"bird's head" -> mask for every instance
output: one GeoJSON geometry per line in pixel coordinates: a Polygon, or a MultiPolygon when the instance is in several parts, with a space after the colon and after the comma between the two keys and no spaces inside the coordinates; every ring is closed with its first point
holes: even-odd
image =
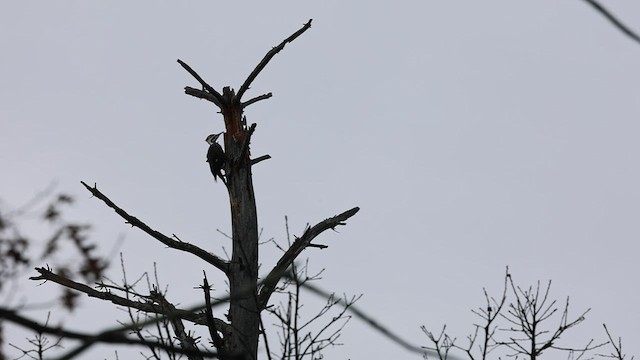
{"type": "Polygon", "coordinates": [[[223,132],[216,134],[212,134],[208,135],[206,139],[204,140],[210,145],[211,145],[215,143],[220,135],[224,133],[225,132],[223,132]]]}

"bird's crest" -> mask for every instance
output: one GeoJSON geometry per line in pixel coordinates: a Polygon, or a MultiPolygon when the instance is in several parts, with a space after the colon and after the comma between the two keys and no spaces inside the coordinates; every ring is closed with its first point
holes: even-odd
{"type": "Polygon", "coordinates": [[[216,142],[218,138],[223,132],[216,134],[212,134],[208,135],[206,139],[204,140],[210,145],[211,145],[216,142]]]}

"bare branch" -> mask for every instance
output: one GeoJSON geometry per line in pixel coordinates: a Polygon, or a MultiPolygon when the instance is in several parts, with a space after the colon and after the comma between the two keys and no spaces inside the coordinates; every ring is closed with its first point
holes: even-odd
{"type": "Polygon", "coordinates": [[[447,360],[449,357],[449,352],[452,348],[457,347],[455,344],[456,338],[451,338],[445,333],[446,325],[444,325],[440,333],[437,337],[424,326],[421,326],[421,330],[426,334],[429,339],[434,345],[434,347],[429,347],[425,346],[424,349],[431,351],[437,354],[439,360],[447,360]]]}
{"type": "MultiPolygon", "coordinates": [[[[0,307],[0,318],[5,319],[29,329],[45,334],[49,334],[66,338],[79,340],[92,343],[98,342],[103,343],[151,346],[176,353],[185,354],[192,354],[182,349],[176,348],[157,342],[132,338],[126,336],[122,332],[129,329],[118,328],[117,330],[108,330],[95,334],[90,334],[67,330],[60,327],[53,327],[40,324],[23,316],[19,315],[14,311],[0,307]]],[[[209,358],[217,358],[219,354],[211,352],[201,352],[201,356],[209,358]]]]}
{"type": "Polygon", "coordinates": [[[537,358],[548,349],[564,351],[581,356],[586,352],[604,345],[600,344],[593,345],[593,340],[589,341],[585,347],[561,347],[556,345],[562,335],[569,329],[582,322],[587,311],[572,321],[568,320],[569,299],[568,297],[560,319],[560,323],[553,332],[544,329],[543,323],[555,314],[558,310],[556,299],[548,303],[551,284],[550,280],[545,288],[541,293],[540,282],[538,281],[535,290],[532,286],[525,290],[514,285],[512,277],[508,276],[509,282],[516,300],[510,304],[506,315],[500,315],[512,325],[504,330],[516,334],[503,341],[496,341],[496,346],[504,346],[515,352],[509,357],[517,357],[521,355],[525,357],[537,358]]]}
{"type": "Polygon", "coordinates": [[[270,50],[256,67],[250,74],[240,88],[237,94],[237,98],[241,99],[243,95],[249,88],[251,84],[259,74],[266,66],[273,57],[282,50],[283,50],[286,44],[292,42],[310,28],[312,20],[311,18],[303,27],[294,33],[275,47],[270,50]]]}
{"type": "MultiPolygon", "coordinates": [[[[622,342],[620,336],[615,342],[606,325],[607,324],[603,324],[606,333],[610,343],[614,349],[612,353],[607,355],[603,354],[599,354],[599,356],[607,358],[611,358],[617,360],[624,360],[626,357],[622,349],[622,342]]],[[[632,356],[630,360],[634,360],[635,356],[632,356]]]]}
{"type": "MultiPolygon", "coordinates": [[[[201,78],[189,65],[178,59],[178,63],[186,70],[202,85],[203,89],[207,91],[213,98],[206,98],[213,102],[223,111],[222,105],[224,102],[222,95],[218,92],[201,78]]],[[[190,93],[187,89],[194,89],[192,88],[186,87],[185,90],[186,93],[195,97],[196,95],[190,93]]],[[[204,97],[197,96],[198,97],[202,98],[204,97]]]]}
{"type": "MultiPolygon", "coordinates": [[[[182,321],[179,317],[173,317],[170,321],[175,335],[180,342],[180,345],[183,350],[189,352],[188,356],[189,360],[200,360],[203,358],[196,344],[196,340],[189,334],[185,331],[185,327],[182,321]]],[[[175,313],[177,310],[175,306],[167,301],[165,297],[159,291],[151,291],[151,298],[165,311],[171,313],[175,313]]]]}
{"type": "Polygon", "coordinates": [[[333,229],[340,225],[345,225],[345,221],[354,215],[359,211],[359,207],[355,207],[340,214],[322,221],[311,228],[307,228],[302,236],[294,241],[290,248],[285,252],[277,263],[264,280],[263,284],[258,296],[258,302],[260,310],[265,308],[271,295],[280,279],[289,267],[303,250],[308,247],[312,240],[323,232],[329,229],[333,229]]]}
{"type": "Polygon", "coordinates": [[[267,358],[267,360],[272,360],[271,352],[267,335],[265,329],[264,324],[262,319],[262,315],[260,315],[260,327],[264,342],[265,347],[265,351],[267,358]]]}
{"type": "MultiPolygon", "coordinates": [[[[125,324],[121,327],[107,331],[112,332],[132,330],[165,321],[173,322],[178,319],[183,319],[199,325],[207,325],[206,315],[199,312],[205,308],[205,305],[200,305],[184,310],[175,308],[171,306],[167,307],[157,303],[158,299],[151,295],[146,296],[142,295],[135,295],[147,300],[143,302],[135,301],[117,296],[109,292],[101,292],[93,289],[83,284],[79,284],[58,275],[52,273],[45,269],[36,269],[43,275],[31,279],[38,280],[50,280],[60,284],[88,294],[90,296],[110,301],[115,304],[121,305],[130,309],[134,309],[149,313],[155,313],[161,315],[156,317],[149,317],[147,320],[133,324],[125,324]]],[[[98,342],[101,342],[99,338],[85,342],[62,357],[68,360],[98,342]]],[[[231,330],[231,326],[218,318],[214,318],[215,326],[224,334],[228,334],[231,330]]],[[[211,303],[211,307],[213,307],[228,303],[231,297],[227,296],[211,303]]],[[[240,294],[250,292],[250,286],[240,290],[240,294]]],[[[122,291],[131,292],[127,288],[122,291]]]]}
{"type": "Polygon", "coordinates": [[[207,100],[213,103],[220,108],[222,108],[221,104],[215,96],[206,91],[187,86],[185,88],[185,94],[190,95],[198,98],[207,100]]]}
{"type": "Polygon", "coordinates": [[[271,159],[271,156],[267,154],[251,160],[251,164],[252,166],[262,161],[266,160],[271,159]]]}
{"type": "Polygon", "coordinates": [[[614,15],[595,0],[583,0],[589,4],[612,23],[616,27],[622,32],[637,43],[640,43],[640,36],[633,31],[616,18],[614,15]]]}
{"type": "MultiPolygon", "coordinates": [[[[349,299],[344,294],[344,300],[340,299],[337,301],[331,297],[327,299],[327,303],[321,312],[318,317],[324,314],[332,307],[337,304],[342,303],[344,308],[336,315],[331,318],[322,328],[318,330],[316,335],[309,339],[307,336],[309,342],[307,346],[301,353],[302,357],[308,354],[320,351],[331,345],[335,345],[340,335],[340,333],[347,323],[352,317],[344,314],[362,297],[360,296],[354,296],[349,299]],[[320,337],[330,328],[335,325],[337,326],[330,334],[323,338],[320,337]]],[[[308,325],[312,320],[307,323],[308,325]]]]}
{"type": "Polygon", "coordinates": [[[179,309],[169,310],[151,302],[143,302],[131,300],[117,295],[109,291],[100,291],[81,283],[76,282],[65,277],[56,274],[45,268],[35,268],[41,276],[30,277],[29,280],[38,280],[51,281],[68,288],[84,293],[90,297],[108,301],[114,304],[123,306],[129,308],[133,308],[145,312],[159,314],[172,317],[177,317],[202,325],[206,325],[206,321],[202,320],[202,316],[196,314],[192,311],[179,309]]]}
{"type": "Polygon", "coordinates": [[[99,191],[95,185],[92,187],[88,186],[85,182],[81,181],[85,188],[91,192],[94,196],[103,201],[106,205],[115,210],[116,213],[126,220],[127,223],[134,227],[137,227],[154,238],[158,240],[167,246],[172,248],[190,253],[198,257],[217,268],[228,275],[228,262],[223,260],[217,256],[210,253],[192,244],[186,242],[174,240],[159,232],[153,229],[137,218],[129,214],[114,203],[107,197],[99,191]]]}
{"type": "MultiPolygon", "coordinates": [[[[315,359],[322,358],[321,352],[327,347],[341,345],[338,341],[341,331],[353,316],[345,314],[352,305],[360,296],[348,298],[345,294],[342,299],[331,293],[326,299],[324,306],[311,317],[302,314],[301,310],[304,305],[301,294],[305,283],[318,280],[322,270],[313,276],[308,273],[308,259],[306,264],[300,267],[296,263],[292,264],[285,279],[275,292],[286,295],[287,303],[281,303],[277,306],[271,306],[265,309],[279,320],[275,325],[280,329],[279,339],[282,350],[280,359],[303,359],[308,357],[315,359]],[[321,318],[330,318],[322,326],[317,326],[321,318]],[[336,311],[337,304],[340,308],[336,311]]],[[[287,240],[289,240],[289,234],[287,230],[287,240]]]]}
{"type": "Polygon", "coordinates": [[[224,345],[223,340],[218,333],[218,330],[213,316],[211,304],[211,299],[210,294],[211,288],[209,284],[205,272],[204,276],[202,289],[204,293],[206,307],[205,310],[206,318],[209,331],[211,337],[214,345],[218,350],[224,358],[224,345]]]}
{"type": "Polygon", "coordinates": [[[272,93],[270,92],[271,93],[264,94],[253,98],[247,101],[242,103],[240,107],[245,108],[254,103],[259,101],[268,99],[272,97],[272,93]]]}

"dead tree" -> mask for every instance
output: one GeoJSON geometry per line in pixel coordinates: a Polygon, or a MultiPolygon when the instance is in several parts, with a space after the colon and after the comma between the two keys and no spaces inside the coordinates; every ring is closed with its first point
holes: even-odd
{"type": "MultiPolygon", "coordinates": [[[[178,59],[179,64],[198,81],[202,88],[185,87],[186,94],[212,102],[219,109],[224,121],[224,155],[218,151],[211,156],[224,156],[216,164],[214,175],[220,176],[229,196],[233,242],[231,260],[225,260],[204,249],[173,236],[169,237],[154,229],[119,206],[94,186],[81,182],[90,193],[111,208],[129,224],[138,228],[170,248],[187,252],[203,260],[226,275],[229,283],[229,297],[212,303],[210,293],[211,289],[205,276],[202,285],[205,306],[191,309],[180,309],[171,303],[169,298],[156,287],[150,287],[147,294],[134,292],[132,286],[126,283],[122,286],[100,283],[97,289],[74,281],[47,268],[36,268],[39,274],[30,279],[53,282],[95,298],[146,314],[145,320],[140,321],[131,316],[132,323],[95,334],[80,333],[39,324],[21,316],[13,311],[0,309],[0,317],[44,333],[58,334],[83,341],[82,345],[68,352],[63,358],[71,358],[98,342],[142,344],[148,346],[156,357],[155,348],[174,354],[184,354],[190,359],[211,358],[257,360],[261,313],[266,309],[277,286],[301,253],[308,247],[326,247],[311,242],[321,233],[341,225],[360,210],[356,207],[306,228],[303,234],[296,238],[285,251],[274,267],[260,280],[258,273],[258,223],[251,167],[269,158],[269,154],[251,159],[249,148],[256,127],[255,123],[248,126],[243,112],[247,106],[271,97],[271,93],[242,100],[252,83],[276,54],[311,27],[310,21],[267,53],[236,92],[229,85],[219,92],[211,86],[186,63],[178,59]],[[177,343],[160,341],[150,341],[142,336],[140,331],[145,325],[161,323],[173,332],[177,343]],[[197,336],[185,326],[184,321],[206,326],[216,352],[201,349],[197,336]],[[211,308],[227,301],[229,307],[227,319],[214,318],[211,308]],[[125,335],[132,331],[138,335],[138,340],[125,335]]],[[[214,143],[218,136],[214,136],[209,139],[214,143]]]]}
{"type": "Polygon", "coordinates": [[[243,97],[252,83],[273,57],[287,45],[311,27],[311,19],[305,25],[268,52],[240,87],[237,93],[231,87],[224,87],[221,94],[204,80],[185,62],[178,60],[181,66],[191,74],[201,85],[201,89],[186,86],[185,93],[192,96],[210,101],[218,107],[223,117],[225,126],[224,149],[226,155],[225,176],[230,202],[232,225],[232,260],[219,267],[229,278],[231,302],[229,314],[232,330],[229,338],[222,339],[224,351],[229,354],[242,354],[247,359],[255,359],[257,355],[260,312],[265,309],[278,281],[300,253],[311,244],[312,240],[322,232],[340,225],[359,210],[357,207],[322,222],[312,228],[308,228],[302,236],[296,240],[260,285],[258,283],[258,231],[257,216],[251,168],[256,163],[267,157],[251,160],[249,149],[251,139],[257,124],[247,125],[243,112],[246,107],[258,101],[270,98],[271,93],[258,96],[245,101],[243,97]]]}

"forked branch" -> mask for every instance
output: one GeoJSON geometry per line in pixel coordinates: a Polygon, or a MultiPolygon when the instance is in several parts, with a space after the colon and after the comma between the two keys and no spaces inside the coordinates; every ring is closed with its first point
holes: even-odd
{"type": "Polygon", "coordinates": [[[218,106],[222,111],[222,105],[224,102],[221,94],[218,92],[205,81],[187,64],[179,59],[176,61],[195,78],[202,86],[203,90],[199,90],[189,87],[185,87],[185,91],[186,93],[200,98],[204,98],[212,102],[218,106]],[[204,94],[198,94],[198,92],[204,92],[204,94]],[[207,97],[205,94],[211,94],[207,97]],[[206,92],[202,91],[206,90],[206,92]],[[196,90],[198,91],[191,91],[196,90]]]}
{"type": "MultiPolygon", "coordinates": [[[[198,81],[201,85],[203,89],[197,89],[189,86],[185,87],[185,93],[192,96],[212,102],[224,113],[225,108],[229,105],[229,99],[227,99],[206,82],[201,76],[186,63],[178,59],[178,63],[198,81]]],[[[240,102],[244,94],[259,74],[276,54],[283,50],[287,43],[293,42],[293,41],[311,27],[312,18],[304,26],[288,37],[277,46],[271,49],[249,75],[242,85],[234,98],[236,101],[240,102]]],[[[242,109],[256,102],[272,97],[272,93],[262,94],[240,104],[242,109]]]]}
{"type": "Polygon", "coordinates": [[[222,110],[222,105],[216,97],[210,93],[204,90],[198,89],[196,89],[192,87],[186,86],[185,89],[185,93],[192,96],[212,102],[222,110]]]}

